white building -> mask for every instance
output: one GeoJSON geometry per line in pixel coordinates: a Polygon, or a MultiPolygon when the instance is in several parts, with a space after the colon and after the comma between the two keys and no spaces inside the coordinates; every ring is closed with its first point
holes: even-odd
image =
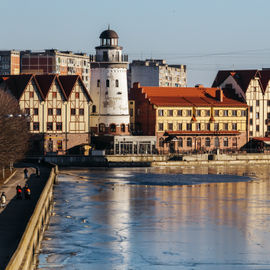
{"type": "Polygon", "coordinates": [[[130,76],[131,84],[129,85],[131,88],[134,82],[139,82],[143,86],[149,86],[182,87],[186,87],[187,83],[186,76],[186,65],[168,65],[165,60],[147,59],[145,61],[135,60],[130,64],[130,76]]]}
{"type": "Polygon", "coordinates": [[[91,76],[90,89],[93,102],[91,116],[91,129],[94,134],[105,135],[103,134],[120,135],[125,135],[129,134],[129,122],[130,120],[128,103],[127,74],[128,60],[127,55],[122,55],[122,47],[118,46],[118,34],[114,31],[109,29],[102,32],[100,36],[100,46],[96,46],[96,55],[91,57],[91,76]]]}

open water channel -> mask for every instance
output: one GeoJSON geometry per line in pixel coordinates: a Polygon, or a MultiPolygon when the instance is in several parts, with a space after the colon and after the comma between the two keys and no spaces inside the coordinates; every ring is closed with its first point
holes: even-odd
{"type": "Polygon", "coordinates": [[[270,269],[270,166],[250,166],[243,166],[144,168],[68,169],[62,170],[59,178],[60,184],[55,187],[55,201],[54,212],[42,243],[38,269],[102,269],[129,270],[146,269],[209,270],[270,269]]]}

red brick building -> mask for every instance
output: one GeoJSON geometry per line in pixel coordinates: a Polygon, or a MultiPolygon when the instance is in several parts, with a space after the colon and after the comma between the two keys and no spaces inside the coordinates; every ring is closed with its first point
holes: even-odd
{"type": "Polygon", "coordinates": [[[227,150],[238,149],[248,141],[248,135],[247,131],[248,125],[248,107],[245,103],[226,97],[221,89],[217,88],[193,87],[184,88],[162,87],[145,87],[135,83],[131,89],[129,98],[131,121],[131,127],[133,134],[153,136],[157,136],[157,148],[160,152],[207,151],[215,149],[223,149],[227,150]]]}

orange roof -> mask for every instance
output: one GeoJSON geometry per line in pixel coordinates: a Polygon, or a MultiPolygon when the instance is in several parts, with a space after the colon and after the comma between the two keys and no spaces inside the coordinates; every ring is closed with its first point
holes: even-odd
{"type": "Polygon", "coordinates": [[[143,93],[150,103],[159,106],[193,106],[202,107],[206,106],[233,107],[248,107],[245,103],[230,98],[223,95],[223,101],[220,101],[216,96],[216,91],[223,91],[218,88],[192,87],[155,87],[141,86],[137,83],[135,83],[132,90],[139,89],[143,93]]]}
{"type": "Polygon", "coordinates": [[[165,131],[164,136],[168,136],[173,135],[177,136],[178,135],[186,135],[184,134],[191,135],[224,135],[237,135],[241,133],[238,131],[165,131]]]}

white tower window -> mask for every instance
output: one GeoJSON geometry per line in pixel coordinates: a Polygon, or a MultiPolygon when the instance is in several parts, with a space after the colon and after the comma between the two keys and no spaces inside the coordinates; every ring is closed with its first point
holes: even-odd
{"type": "Polygon", "coordinates": [[[116,79],[115,84],[116,87],[119,87],[119,81],[120,80],[116,79]]]}
{"type": "Polygon", "coordinates": [[[106,83],[106,87],[110,87],[110,82],[107,78],[106,83]]]}
{"type": "Polygon", "coordinates": [[[100,87],[100,80],[97,80],[97,87],[100,87]]]}

